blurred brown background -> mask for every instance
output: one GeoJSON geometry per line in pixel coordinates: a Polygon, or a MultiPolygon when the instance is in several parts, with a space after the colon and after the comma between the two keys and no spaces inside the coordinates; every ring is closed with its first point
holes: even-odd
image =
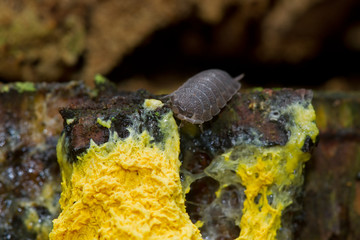
{"type": "Polygon", "coordinates": [[[0,0],[0,81],[5,83],[14,81],[51,82],[62,82],[72,80],[83,80],[91,84],[95,73],[101,73],[117,83],[123,89],[145,88],[153,92],[171,91],[190,76],[202,70],[210,68],[222,68],[234,76],[244,72],[246,76],[243,82],[245,86],[282,87],[302,87],[341,90],[360,90],[360,2],[356,0],[185,0],[55,0],[0,0]]]}

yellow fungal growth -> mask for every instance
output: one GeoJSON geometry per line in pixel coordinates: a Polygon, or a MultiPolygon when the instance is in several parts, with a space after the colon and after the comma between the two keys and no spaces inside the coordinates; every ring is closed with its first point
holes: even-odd
{"type": "Polygon", "coordinates": [[[106,121],[100,118],[97,118],[97,123],[102,126],[109,129],[111,126],[111,120],[108,120],[106,121]]]}
{"type": "MultiPolygon", "coordinates": [[[[298,208],[294,200],[298,195],[303,183],[303,170],[304,164],[311,156],[309,148],[314,144],[319,133],[315,123],[315,113],[312,105],[301,102],[277,109],[280,115],[288,117],[285,127],[288,139],[284,145],[263,145],[239,141],[223,153],[216,156],[202,172],[196,172],[192,173],[183,167],[181,173],[185,175],[183,184],[183,188],[187,191],[187,207],[189,214],[200,230],[204,239],[221,239],[256,240],[293,239],[291,228],[292,223],[286,215],[287,211],[293,211],[298,208]]],[[[195,161],[195,157],[185,157],[190,152],[184,152],[183,166],[189,166],[189,161],[195,161]]]]}
{"type": "Polygon", "coordinates": [[[158,108],[162,107],[164,105],[161,101],[154,99],[146,99],[144,102],[144,107],[150,110],[156,110],[158,108]]]}
{"type": "Polygon", "coordinates": [[[310,153],[304,152],[301,149],[307,136],[311,137],[313,143],[318,134],[318,130],[315,123],[315,113],[311,105],[306,108],[300,105],[295,105],[288,109],[293,113],[295,124],[290,128],[291,134],[289,140],[285,146],[266,147],[261,147],[254,151],[254,155],[248,155],[248,159],[243,157],[235,160],[239,162],[237,173],[240,176],[242,184],[245,188],[245,194],[246,196],[243,207],[243,214],[239,225],[241,230],[240,235],[238,239],[245,240],[267,240],[276,239],[277,232],[281,226],[281,221],[282,211],[292,203],[292,193],[286,190],[286,186],[301,186],[303,181],[302,174],[303,165],[310,157],[310,153]]]}
{"type": "Polygon", "coordinates": [[[241,136],[232,138],[232,148],[219,152],[215,152],[209,164],[205,150],[194,144],[208,144],[209,150],[213,142],[210,138],[214,132],[210,131],[203,134],[191,124],[184,127],[188,134],[182,142],[191,146],[183,149],[182,186],[179,178],[180,166],[179,156],[180,148],[178,128],[171,112],[164,114],[163,104],[160,100],[148,99],[141,105],[141,114],[131,117],[132,125],[128,129],[129,137],[121,139],[113,129],[116,123],[98,118],[97,123],[110,129],[110,138],[105,144],[98,145],[91,141],[89,149],[75,161],[69,161],[67,151],[68,144],[64,134],[60,139],[57,149],[58,159],[62,174],[62,193],[60,201],[62,212],[58,219],[54,220],[54,227],[49,239],[188,239],[220,239],[259,240],[292,239],[290,223],[282,220],[288,210],[303,183],[303,165],[310,157],[310,146],[314,144],[319,133],[315,123],[315,113],[311,103],[297,102],[276,109],[278,115],[288,117],[283,125],[287,140],[281,145],[261,144],[261,133],[251,133],[255,140],[251,142],[241,136]],[[138,130],[143,128],[143,119],[149,122],[147,130],[138,130]],[[194,151],[198,151],[204,155],[193,155],[194,151]],[[187,213],[185,209],[185,194],[187,198],[187,213]],[[198,165],[193,164],[195,160],[202,164],[198,165]],[[198,170],[204,166],[203,171],[198,170]]]}
{"type": "MultiPolygon", "coordinates": [[[[171,113],[163,115],[159,125],[164,136],[162,143],[155,143],[148,132],[144,131],[140,134],[129,128],[130,134],[126,139],[120,139],[116,133],[111,135],[109,141],[99,146],[92,142],[90,147],[84,155],[80,156],[76,162],[69,163],[64,152],[65,144],[64,135],[60,140],[58,146],[58,159],[62,173],[62,192],[60,202],[62,211],[58,219],[54,219],[54,227],[49,239],[142,239],[202,239],[199,230],[191,221],[185,210],[184,199],[180,181],[179,172],[180,162],[178,158],[179,152],[179,136],[176,123],[171,113]]],[[[153,109],[154,104],[146,104],[149,110],[153,109]]],[[[156,102],[155,106],[160,106],[156,102]]]]}

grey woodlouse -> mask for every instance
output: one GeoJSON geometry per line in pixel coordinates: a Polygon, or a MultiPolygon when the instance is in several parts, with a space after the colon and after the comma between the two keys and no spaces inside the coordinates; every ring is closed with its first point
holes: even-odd
{"type": "Polygon", "coordinates": [[[186,82],[175,91],[168,96],[172,110],[177,118],[195,124],[201,124],[212,119],[216,115],[217,115],[226,104],[236,93],[240,89],[241,85],[239,81],[243,78],[243,74],[235,78],[233,78],[225,71],[217,69],[210,69],[201,72],[188,79],[186,82]]]}

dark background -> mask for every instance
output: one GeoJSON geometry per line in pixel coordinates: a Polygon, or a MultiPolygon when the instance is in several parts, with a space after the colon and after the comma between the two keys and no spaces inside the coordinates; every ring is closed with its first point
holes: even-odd
{"type": "Polygon", "coordinates": [[[234,76],[245,73],[246,77],[243,81],[243,87],[302,87],[329,90],[358,90],[360,86],[360,3],[356,0],[306,0],[302,1],[258,0],[247,1],[241,0],[199,0],[145,1],[109,0],[101,1],[93,0],[59,1],[55,0],[39,1],[32,0],[26,1],[0,1],[0,82],[6,83],[17,81],[44,82],[61,82],[73,80],[82,80],[92,86],[94,74],[100,73],[119,85],[121,89],[133,90],[145,88],[153,92],[168,92],[173,90],[189,77],[202,70],[212,68],[219,68],[227,71],[234,76]]]}

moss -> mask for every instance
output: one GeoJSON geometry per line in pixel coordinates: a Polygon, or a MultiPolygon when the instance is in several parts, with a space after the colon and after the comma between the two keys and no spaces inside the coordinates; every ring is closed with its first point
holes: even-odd
{"type": "Polygon", "coordinates": [[[15,84],[15,88],[19,93],[28,92],[32,92],[36,91],[36,89],[34,83],[30,82],[16,82],[15,84]]]}
{"type": "Polygon", "coordinates": [[[262,92],[263,90],[263,88],[261,87],[254,87],[256,88],[252,88],[251,91],[254,92],[262,92]]]}
{"type": "Polygon", "coordinates": [[[104,84],[108,81],[107,78],[106,78],[100,74],[96,74],[94,78],[95,82],[96,85],[100,85],[104,84]]]}
{"type": "Polygon", "coordinates": [[[7,85],[3,85],[0,91],[2,93],[6,93],[10,91],[10,86],[6,84],[7,85]]]}
{"type": "Polygon", "coordinates": [[[34,83],[30,82],[17,82],[13,84],[5,84],[1,87],[0,92],[2,93],[6,93],[13,89],[20,93],[27,92],[32,92],[36,91],[36,88],[34,83]]]}

